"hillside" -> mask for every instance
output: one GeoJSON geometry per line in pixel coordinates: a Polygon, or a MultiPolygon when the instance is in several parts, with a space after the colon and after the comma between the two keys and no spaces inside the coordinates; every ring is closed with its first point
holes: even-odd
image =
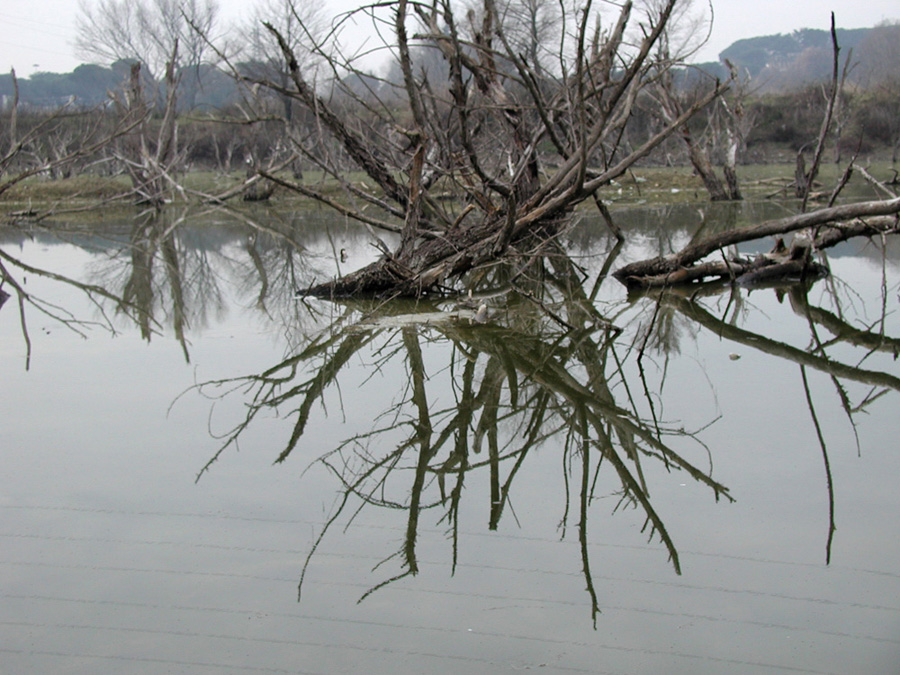
{"type": "MultiPolygon", "coordinates": [[[[723,78],[728,76],[723,61],[728,60],[753,81],[755,91],[768,93],[790,91],[830,77],[832,61],[830,32],[822,30],[804,29],[788,34],[770,35],[739,40],[720,53],[720,62],[696,64],[704,71],[723,78]]],[[[28,78],[19,78],[19,96],[22,103],[54,107],[73,100],[83,105],[95,105],[108,99],[108,91],[115,88],[127,75],[128,63],[120,62],[108,67],[88,64],[80,66],[70,73],[37,73],[28,78]]],[[[850,53],[853,66],[850,72],[850,83],[864,89],[887,77],[895,77],[900,63],[900,24],[889,24],[872,28],[836,30],[843,60],[850,53]]],[[[228,104],[237,95],[232,83],[213,68],[206,66],[202,90],[182,98],[205,108],[213,108],[228,104]]],[[[11,74],[1,74],[0,79],[0,103],[11,100],[14,94],[11,74]]]]}
{"type": "MultiPolygon", "coordinates": [[[[720,63],[698,64],[702,69],[722,77],[727,76],[724,61],[731,61],[742,75],[749,77],[757,91],[769,93],[795,90],[831,77],[833,57],[830,31],[803,28],[790,34],[763,36],[739,40],[720,53],[720,63]]],[[[877,27],[858,29],[836,29],[842,66],[849,55],[851,67],[848,72],[848,82],[857,87],[866,88],[878,84],[886,78],[895,77],[900,61],[900,24],[888,24],[877,27]]]]}

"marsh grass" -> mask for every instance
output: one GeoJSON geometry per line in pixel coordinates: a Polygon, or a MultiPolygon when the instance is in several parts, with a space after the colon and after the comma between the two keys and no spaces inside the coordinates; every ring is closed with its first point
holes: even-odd
{"type": "MultiPolygon", "coordinates": [[[[92,202],[107,202],[111,200],[121,206],[131,202],[130,184],[126,175],[102,176],[89,174],[58,180],[50,180],[44,177],[33,177],[11,188],[0,199],[0,214],[61,204],[86,205],[92,202]]],[[[600,191],[600,196],[608,203],[634,204],[653,203],[658,205],[708,202],[708,197],[699,178],[692,174],[689,167],[641,167],[629,172],[600,191]]],[[[788,186],[793,176],[793,164],[740,165],[738,172],[745,200],[792,198],[789,190],[779,195],[779,189],[788,186]]],[[[210,195],[218,194],[241,183],[246,178],[243,172],[226,173],[202,170],[189,172],[177,178],[187,190],[210,195]]],[[[340,197],[346,193],[336,181],[316,172],[305,172],[303,183],[329,196],[340,197]]],[[[825,164],[820,171],[819,182],[821,191],[830,191],[839,179],[843,169],[833,164],[825,164]]],[[[302,206],[310,204],[312,200],[279,187],[272,197],[273,204],[302,206]]],[[[868,167],[869,172],[881,180],[889,181],[894,174],[889,162],[880,162],[868,167]]],[[[854,176],[847,188],[854,192],[866,192],[865,198],[870,198],[870,188],[860,176],[854,176]]],[[[363,173],[348,176],[357,185],[368,184],[363,173]]],[[[594,208],[591,204],[581,208],[594,208]]]]}

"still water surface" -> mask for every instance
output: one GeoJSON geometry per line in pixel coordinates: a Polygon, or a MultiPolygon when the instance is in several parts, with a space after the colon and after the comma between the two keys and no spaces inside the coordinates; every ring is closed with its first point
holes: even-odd
{"type": "MultiPolygon", "coordinates": [[[[184,222],[123,219],[82,232],[3,232],[0,248],[7,273],[41,305],[25,305],[28,341],[23,337],[16,292],[0,309],[2,473],[0,477],[0,673],[494,673],[518,671],[616,673],[896,673],[900,667],[900,369],[898,365],[900,256],[871,244],[846,246],[829,257],[834,276],[805,290],[754,289],[630,299],[614,280],[597,280],[613,246],[598,223],[582,222],[566,246],[570,258],[548,266],[539,284],[525,274],[513,281],[521,292],[488,294],[489,322],[472,322],[472,308],[452,303],[376,306],[298,301],[293,289],[363,263],[376,252],[349,224],[315,213],[276,217],[260,211],[243,220],[217,213],[184,222]],[[94,286],[129,300],[119,306],[94,286]],[[44,277],[28,265],[66,277],[44,277]]],[[[618,216],[632,231],[611,267],[684,243],[694,211],[636,209],[618,216]]],[[[746,204],[727,214],[731,221],[760,220],[762,207],[746,204]]],[[[505,289],[497,272],[482,281],[505,289]]]]}

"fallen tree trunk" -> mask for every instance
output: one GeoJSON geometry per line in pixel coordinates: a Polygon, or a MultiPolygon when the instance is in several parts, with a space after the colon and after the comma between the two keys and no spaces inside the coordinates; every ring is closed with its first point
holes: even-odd
{"type": "MultiPolygon", "coordinates": [[[[629,288],[646,288],[695,282],[713,277],[736,279],[746,272],[754,271],[738,261],[720,261],[695,264],[710,254],[730,246],[766,237],[781,235],[806,229],[813,230],[811,240],[813,248],[825,248],[855,236],[870,236],[877,233],[895,233],[899,231],[897,215],[900,211],[900,198],[863,202],[822,209],[732,230],[708,237],[685,247],[680,252],[631,263],[614,272],[613,276],[629,288]]],[[[787,277],[798,272],[797,265],[792,264],[781,268],[787,277]]],[[[772,257],[771,263],[788,262],[772,257]]],[[[758,269],[768,265],[757,261],[758,269]]]]}
{"type": "Polygon", "coordinates": [[[812,279],[827,276],[828,272],[826,267],[805,257],[800,259],[778,261],[766,256],[759,256],[753,259],[741,258],[733,258],[699,264],[667,274],[635,278],[628,283],[629,287],[634,289],[681,285],[708,280],[712,278],[728,279],[740,285],[753,285],[779,279],[812,279]]]}

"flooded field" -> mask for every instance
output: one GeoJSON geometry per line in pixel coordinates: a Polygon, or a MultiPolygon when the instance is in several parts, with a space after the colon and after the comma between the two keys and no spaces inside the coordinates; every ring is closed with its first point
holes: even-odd
{"type": "MultiPolygon", "coordinates": [[[[854,241],[828,253],[832,276],[809,286],[707,289],[633,297],[606,274],[622,264],[685,244],[699,219],[696,206],[641,207],[617,211],[629,243],[617,248],[600,223],[585,218],[541,269],[487,270],[468,296],[419,303],[329,302],[296,298],[296,289],[359,266],[379,253],[366,233],[318,211],[184,214],[124,218],[87,227],[0,232],[6,299],[0,307],[2,475],[0,479],[0,673],[499,673],[526,670],[566,673],[890,673],[900,664],[900,404],[900,254],[896,245],[854,241]]],[[[710,228],[782,215],[777,204],[703,206],[710,228]]]]}

